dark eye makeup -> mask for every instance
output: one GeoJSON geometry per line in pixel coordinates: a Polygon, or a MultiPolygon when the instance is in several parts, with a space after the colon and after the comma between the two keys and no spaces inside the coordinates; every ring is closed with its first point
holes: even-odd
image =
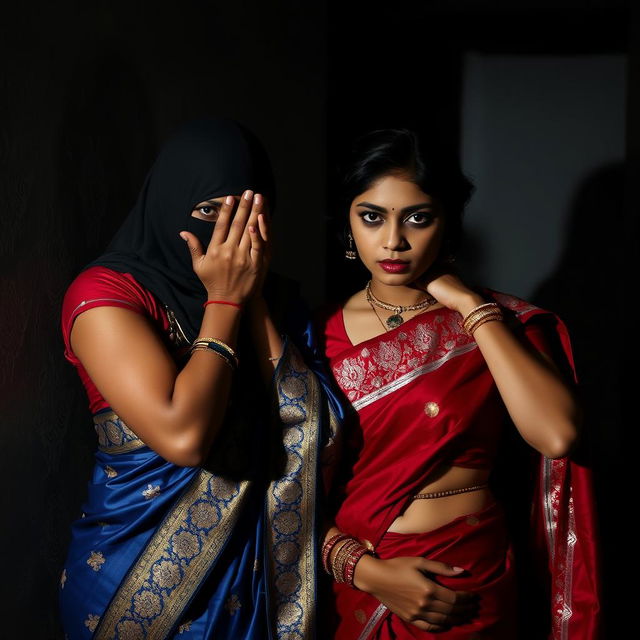
{"type": "MultiPolygon", "coordinates": [[[[405,218],[403,222],[415,227],[426,227],[430,225],[436,217],[434,213],[430,212],[417,212],[411,214],[405,218]]],[[[378,212],[369,210],[357,213],[367,226],[374,226],[383,222],[381,215],[378,212]]]]}

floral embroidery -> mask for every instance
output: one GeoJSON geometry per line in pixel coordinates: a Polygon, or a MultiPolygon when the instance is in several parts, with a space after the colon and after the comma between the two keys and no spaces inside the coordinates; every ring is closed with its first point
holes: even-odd
{"type": "Polygon", "coordinates": [[[446,310],[444,312],[395,333],[386,338],[382,338],[374,344],[362,348],[355,357],[348,357],[335,363],[333,369],[337,381],[352,403],[392,383],[404,375],[427,363],[444,358],[455,349],[474,344],[472,340],[462,329],[459,314],[446,310]],[[434,330],[431,319],[438,324],[438,330],[434,330]]]}
{"type": "Polygon", "coordinates": [[[185,632],[185,631],[189,631],[191,628],[192,621],[190,620],[180,625],[178,629],[178,633],[181,634],[185,632]]]}
{"type": "MultiPolygon", "coordinates": [[[[332,367],[337,382],[357,410],[376,399],[386,389],[396,389],[421,368],[436,368],[458,353],[472,350],[476,345],[472,338],[463,331],[459,314],[451,310],[444,309],[437,312],[433,312],[407,327],[380,338],[374,342],[369,341],[361,349],[349,350],[349,355],[343,359],[339,358],[333,362],[332,367]]],[[[526,314],[537,308],[513,296],[493,292],[493,296],[499,304],[518,315],[526,314]]]]}
{"type": "Polygon", "coordinates": [[[148,500],[152,499],[159,495],[161,492],[160,486],[156,485],[148,484],[147,489],[142,491],[142,495],[148,500]]]}
{"type": "Polygon", "coordinates": [[[63,569],[60,579],[60,588],[63,589],[67,579],[66,569],[63,569]]]}
{"type": "Polygon", "coordinates": [[[104,469],[105,473],[106,473],[107,477],[112,478],[116,477],[118,474],[116,470],[111,467],[112,466],[107,465],[104,469]]]}
{"type": "Polygon", "coordinates": [[[341,387],[346,390],[359,388],[365,377],[365,371],[362,360],[359,358],[357,359],[345,359],[342,363],[340,367],[335,369],[335,374],[339,381],[341,387]]]}
{"type": "Polygon", "coordinates": [[[94,632],[99,622],[100,617],[94,614],[88,614],[87,618],[84,622],[85,626],[90,630],[88,631],[94,632]]]}
{"type": "Polygon", "coordinates": [[[87,558],[87,563],[94,571],[98,572],[101,568],[105,561],[105,559],[102,553],[98,551],[92,551],[88,559],[87,558]]]}
{"type": "Polygon", "coordinates": [[[242,606],[238,597],[236,594],[232,594],[225,603],[225,608],[232,617],[242,606]]]}

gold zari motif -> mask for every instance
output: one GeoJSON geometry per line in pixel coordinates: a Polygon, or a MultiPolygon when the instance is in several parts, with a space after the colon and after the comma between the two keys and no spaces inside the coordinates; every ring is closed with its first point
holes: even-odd
{"type": "Polygon", "coordinates": [[[100,617],[94,614],[88,614],[87,618],[84,622],[85,626],[92,632],[95,631],[100,619],[100,617]]]}
{"type": "Polygon", "coordinates": [[[179,634],[183,634],[185,631],[189,631],[191,628],[192,621],[187,621],[179,626],[178,631],[179,634]]]}
{"type": "Polygon", "coordinates": [[[141,492],[145,499],[149,500],[154,498],[160,494],[161,492],[160,486],[156,485],[148,484],[147,488],[141,492]]]}
{"type": "Polygon", "coordinates": [[[98,449],[111,454],[116,454],[128,452],[146,446],[144,442],[122,421],[118,415],[111,411],[99,414],[93,416],[94,427],[98,436],[98,449]]]}
{"type": "Polygon", "coordinates": [[[232,617],[241,607],[241,602],[236,594],[232,594],[228,599],[225,604],[225,608],[229,613],[232,617]]]}
{"type": "Polygon", "coordinates": [[[101,552],[97,551],[92,551],[87,559],[87,563],[94,571],[98,572],[101,568],[105,561],[105,557],[101,552]]]}

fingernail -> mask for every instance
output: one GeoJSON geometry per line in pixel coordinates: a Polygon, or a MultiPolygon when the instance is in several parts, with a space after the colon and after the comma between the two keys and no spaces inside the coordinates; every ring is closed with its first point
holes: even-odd
{"type": "Polygon", "coordinates": [[[453,565],[452,569],[457,572],[461,572],[465,570],[464,569],[460,567],[454,566],[453,565]]]}
{"type": "Polygon", "coordinates": [[[187,239],[182,233],[179,233],[179,235],[186,243],[187,239]]]}
{"type": "Polygon", "coordinates": [[[247,190],[244,194],[244,198],[247,200],[251,200],[252,196],[253,198],[253,193],[251,190],[247,190]]]}
{"type": "Polygon", "coordinates": [[[225,203],[226,205],[230,205],[234,204],[234,197],[230,195],[225,198],[225,203]]]}
{"type": "Polygon", "coordinates": [[[255,204],[260,204],[262,201],[262,195],[258,193],[259,194],[255,194],[254,201],[255,204]]]}

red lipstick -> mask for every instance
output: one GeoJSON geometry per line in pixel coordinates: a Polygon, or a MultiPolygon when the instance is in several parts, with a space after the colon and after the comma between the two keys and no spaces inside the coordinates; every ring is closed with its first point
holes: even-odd
{"type": "Polygon", "coordinates": [[[409,268],[409,262],[400,260],[386,260],[382,261],[379,261],[379,265],[387,272],[392,273],[402,273],[406,272],[409,268]]]}

